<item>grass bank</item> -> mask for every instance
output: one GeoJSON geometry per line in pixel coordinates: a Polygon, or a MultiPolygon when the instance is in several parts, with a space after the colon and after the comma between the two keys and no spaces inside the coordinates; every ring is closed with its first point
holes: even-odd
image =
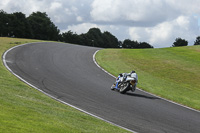
{"type": "MultiPolygon", "coordinates": [[[[0,63],[0,132],[6,133],[7,132],[48,132],[48,133],[52,132],[54,133],[61,132],[65,133],[70,132],[70,133],[75,132],[98,132],[102,133],[109,132],[107,133],[114,132],[127,132],[127,131],[95,118],[76,110],[75,109],[60,103],[52,99],[22,82],[8,71],[4,66],[2,60],[0,63]]],[[[12,47],[21,44],[33,42],[42,42],[38,40],[7,38],[0,37],[0,52],[1,58],[4,51],[12,47]]]]}
{"type": "Polygon", "coordinates": [[[186,47],[175,47],[171,48],[151,49],[133,49],[135,50],[127,49],[105,49],[98,52],[96,56],[96,59],[99,65],[111,73],[116,76],[120,73],[126,72],[130,72],[132,70],[136,70],[139,78],[139,82],[138,87],[144,90],[165,98],[187,106],[200,110],[200,46],[188,46],[186,47]]]}

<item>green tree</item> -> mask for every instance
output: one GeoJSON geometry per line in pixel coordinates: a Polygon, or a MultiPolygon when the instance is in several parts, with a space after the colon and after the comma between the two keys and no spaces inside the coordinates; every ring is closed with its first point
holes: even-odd
{"type": "Polygon", "coordinates": [[[104,46],[103,36],[99,28],[93,28],[89,29],[89,30],[86,34],[87,38],[91,40],[90,46],[100,47],[104,47],[104,46]]]}
{"type": "Polygon", "coordinates": [[[186,39],[176,38],[175,42],[173,43],[172,47],[185,46],[189,45],[188,44],[188,41],[184,40],[186,39]]]}
{"type": "Polygon", "coordinates": [[[130,39],[125,39],[123,42],[122,47],[125,48],[131,48],[132,42],[130,39]]]}
{"type": "Polygon", "coordinates": [[[30,38],[32,37],[31,30],[30,26],[26,18],[25,14],[21,13],[22,12],[17,12],[12,14],[8,14],[2,10],[0,12],[0,36],[6,36],[10,37],[10,36],[22,38],[30,38]]]}
{"type": "Polygon", "coordinates": [[[119,42],[117,38],[109,32],[107,31],[106,30],[103,34],[99,28],[91,28],[86,34],[82,34],[81,37],[81,43],[88,44],[86,45],[95,47],[110,48],[115,48],[119,47],[119,42]]]}
{"type": "Polygon", "coordinates": [[[150,43],[144,42],[140,42],[139,44],[139,48],[152,48],[154,47],[149,44],[150,43]]]}
{"type": "Polygon", "coordinates": [[[61,34],[62,36],[62,41],[69,43],[78,44],[80,44],[80,40],[81,42],[80,37],[80,36],[75,33],[74,33],[70,30],[67,32],[65,32],[61,34]]]}
{"type": "Polygon", "coordinates": [[[86,46],[93,46],[94,42],[94,40],[93,40],[86,35],[88,34],[83,34],[79,35],[80,37],[80,44],[86,46]]]}
{"type": "MultiPolygon", "coordinates": [[[[131,43],[131,48],[142,48],[142,47],[140,47],[140,43],[136,41],[132,41],[132,43],[131,43]]],[[[142,45],[141,45],[142,46],[142,45]]],[[[145,47],[144,47],[145,48],[145,47]]]]}
{"type": "Polygon", "coordinates": [[[103,45],[104,48],[118,48],[119,46],[119,42],[117,38],[109,32],[107,31],[104,32],[102,37],[103,37],[104,44],[103,45]]]}
{"type": "Polygon", "coordinates": [[[200,36],[198,36],[197,38],[196,36],[196,42],[195,40],[194,45],[200,45],[200,36]]]}
{"type": "Polygon", "coordinates": [[[12,32],[13,36],[20,38],[32,38],[32,31],[30,25],[27,20],[25,14],[24,14],[20,12],[16,12],[12,14],[11,15],[12,22],[10,22],[12,26],[12,32]]]}
{"type": "Polygon", "coordinates": [[[9,18],[9,14],[8,14],[2,10],[0,10],[0,36],[8,36],[9,32],[9,21],[10,23],[9,18]]]}
{"type": "Polygon", "coordinates": [[[50,19],[46,13],[44,12],[45,13],[39,12],[34,12],[27,18],[31,26],[31,27],[33,34],[33,38],[35,39],[52,40],[58,40],[59,38],[59,32],[60,32],[59,30],[50,19]]]}
{"type": "Polygon", "coordinates": [[[139,49],[146,48],[152,48],[154,47],[149,44],[145,42],[142,42],[132,41],[129,39],[125,39],[122,45],[123,48],[129,48],[136,49],[141,48],[139,49]]]}

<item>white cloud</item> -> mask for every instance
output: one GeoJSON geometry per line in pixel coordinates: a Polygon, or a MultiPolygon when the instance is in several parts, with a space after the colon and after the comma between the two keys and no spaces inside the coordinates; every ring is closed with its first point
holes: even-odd
{"type": "Polygon", "coordinates": [[[180,16],[176,19],[177,25],[178,26],[182,28],[186,28],[184,29],[188,30],[190,22],[189,17],[185,16],[180,16]]]}
{"type": "Polygon", "coordinates": [[[177,13],[178,12],[182,14],[186,14],[189,15],[187,14],[199,13],[200,11],[199,4],[200,6],[200,1],[198,0],[190,0],[192,1],[188,0],[165,0],[166,2],[166,4],[170,5],[174,10],[175,8],[177,13]]]}
{"type": "Polygon", "coordinates": [[[159,24],[153,27],[137,27],[129,28],[129,34],[131,38],[131,39],[140,41],[140,42],[144,41],[149,43],[155,46],[156,47],[162,46],[161,47],[164,45],[168,45],[169,47],[169,44],[165,44],[165,42],[169,42],[167,41],[171,38],[172,34],[171,34],[173,31],[173,24],[170,24],[169,22],[166,22],[159,24]]]}
{"type": "Polygon", "coordinates": [[[68,15],[73,15],[73,13],[69,8],[65,8],[64,13],[68,15]]]}
{"type": "Polygon", "coordinates": [[[77,18],[76,18],[78,22],[84,21],[82,20],[84,19],[80,16],[77,16],[77,18]]]}
{"type": "Polygon", "coordinates": [[[50,5],[50,9],[48,10],[52,11],[56,11],[58,9],[62,8],[62,4],[58,2],[52,2],[50,5]]]}
{"type": "Polygon", "coordinates": [[[155,46],[156,47],[170,47],[175,40],[175,38],[176,38],[180,37],[189,41],[190,45],[199,33],[198,26],[197,27],[196,19],[193,18],[195,17],[180,16],[175,19],[171,21],[167,21],[159,24],[153,27],[133,27],[129,28],[129,34],[132,40],[145,41],[155,46]],[[196,25],[194,25],[195,23],[196,23],[196,25]]]}
{"type": "Polygon", "coordinates": [[[166,2],[162,0],[148,0],[144,1],[138,0],[125,0],[127,1],[119,0],[108,0],[105,2],[101,0],[95,0],[92,4],[92,10],[90,13],[94,21],[104,21],[113,22],[117,21],[121,22],[121,25],[125,24],[124,21],[129,21],[133,22],[132,25],[139,25],[148,26],[155,25],[161,22],[172,18],[178,14],[172,12],[176,9],[174,9],[168,4],[164,3],[166,2]]]}

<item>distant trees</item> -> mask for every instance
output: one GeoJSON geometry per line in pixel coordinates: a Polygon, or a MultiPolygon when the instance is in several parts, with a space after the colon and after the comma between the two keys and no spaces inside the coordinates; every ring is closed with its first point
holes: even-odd
{"type": "Polygon", "coordinates": [[[17,12],[12,14],[8,14],[2,10],[0,10],[0,36],[10,36],[22,38],[21,37],[27,38],[25,37],[31,37],[31,32],[30,25],[29,25],[27,20],[25,16],[26,15],[20,12],[17,12]]]}
{"type": "MultiPolygon", "coordinates": [[[[185,46],[189,45],[188,44],[188,41],[184,40],[186,39],[176,38],[175,42],[173,43],[172,47],[185,46]]],[[[200,45],[200,36],[197,36],[195,42],[194,40],[194,45],[200,45]]]]}
{"type": "Polygon", "coordinates": [[[47,40],[58,40],[59,36],[59,30],[50,19],[47,15],[46,13],[38,12],[33,12],[30,16],[26,18],[25,14],[21,13],[22,12],[17,12],[10,14],[8,14],[2,10],[0,10],[0,36],[14,37],[23,38],[29,38],[47,40]]]}
{"type": "Polygon", "coordinates": [[[70,29],[70,31],[62,33],[60,39],[61,42],[64,42],[76,44],[80,44],[81,42],[80,36],[75,33],[73,33],[70,29]]]}
{"type": "Polygon", "coordinates": [[[86,34],[82,34],[79,36],[81,36],[83,40],[82,40],[84,43],[84,39],[89,45],[90,46],[100,47],[107,48],[115,48],[119,47],[119,42],[117,38],[110,33],[111,32],[106,31],[102,33],[100,29],[98,28],[91,28],[86,34]]]}
{"type": "Polygon", "coordinates": [[[7,13],[2,10],[0,10],[0,36],[8,36],[9,32],[9,26],[8,25],[10,21],[9,22],[9,18],[7,14],[7,13]]]}
{"type": "Polygon", "coordinates": [[[176,38],[175,42],[173,43],[172,47],[185,46],[189,45],[188,44],[188,41],[184,40],[186,39],[176,38]]]}
{"type": "Polygon", "coordinates": [[[29,23],[33,33],[33,37],[34,39],[51,40],[56,40],[54,41],[58,40],[60,31],[59,30],[50,19],[46,13],[44,12],[45,13],[39,12],[33,12],[27,19],[29,23]]]}
{"type": "Polygon", "coordinates": [[[106,31],[103,33],[104,45],[106,48],[116,48],[120,47],[120,43],[116,37],[109,32],[107,31],[106,31]]]}
{"type": "Polygon", "coordinates": [[[152,48],[154,47],[145,42],[142,42],[132,41],[128,39],[125,39],[123,42],[119,41],[118,40],[115,36],[110,33],[111,32],[106,31],[102,33],[100,29],[98,28],[91,28],[87,33],[78,35],[75,33],[74,33],[71,31],[66,32],[61,34],[61,41],[76,44],[90,46],[96,47],[109,48],[133,48],[131,49],[140,48],[152,48]]]}
{"type": "Polygon", "coordinates": [[[125,39],[122,45],[123,48],[133,48],[137,49],[148,48],[152,48],[154,47],[149,44],[150,43],[144,42],[131,41],[130,39],[125,39]]]}
{"type": "Polygon", "coordinates": [[[32,33],[31,25],[30,27],[28,20],[26,18],[25,14],[24,14],[20,12],[15,12],[17,13],[14,13],[10,15],[11,21],[10,20],[9,24],[11,28],[11,30],[9,31],[13,32],[9,34],[12,36],[14,36],[20,38],[30,38],[28,37],[32,38],[33,34],[32,33]]]}
{"type": "Polygon", "coordinates": [[[200,36],[198,36],[197,38],[196,36],[196,42],[195,40],[194,45],[200,45],[200,36]]]}
{"type": "MultiPolygon", "coordinates": [[[[60,31],[57,27],[51,20],[45,12],[34,12],[30,15],[27,17],[21,12],[17,12],[9,14],[2,10],[0,10],[0,36],[3,37],[8,37],[27,38],[34,39],[49,40],[65,42],[82,45],[98,47],[107,48],[127,48],[136,49],[149,48],[153,48],[153,46],[146,42],[140,42],[128,39],[123,40],[125,41],[120,41],[113,35],[110,32],[106,31],[102,33],[100,29],[98,28],[91,28],[87,33],[78,35],[69,30],[69,31],[62,33],[60,33],[60,31]]],[[[183,46],[187,46],[189,42],[184,39],[180,38],[176,38],[175,42],[173,43],[172,47],[183,46]]],[[[200,45],[200,36],[199,35],[193,45],[200,45]]]]}
{"type": "Polygon", "coordinates": [[[107,31],[103,32],[98,28],[91,28],[87,33],[78,35],[69,30],[69,31],[62,33],[60,33],[60,31],[51,20],[45,12],[34,12],[30,15],[27,17],[21,12],[17,12],[10,14],[7,13],[2,10],[0,10],[0,36],[10,37],[25,38],[35,39],[48,40],[58,41],[76,44],[89,46],[107,48],[154,48],[149,43],[143,42],[132,41],[126,38],[123,42],[118,40],[114,35],[107,31]]]}
{"type": "Polygon", "coordinates": [[[65,32],[61,34],[61,41],[76,44],[90,46],[106,48],[115,48],[119,47],[119,44],[118,39],[109,32],[107,31],[103,33],[101,32],[99,28],[91,28],[87,33],[78,35],[77,34],[72,32],[72,31],[65,32]]]}

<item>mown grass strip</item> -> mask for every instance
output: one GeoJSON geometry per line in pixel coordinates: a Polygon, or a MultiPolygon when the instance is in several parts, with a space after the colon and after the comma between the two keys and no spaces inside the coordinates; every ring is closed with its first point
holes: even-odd
{"type": "Polygon", "coordinates": [[[132,70],[136,70],[139,77],[139,82],[138,87],[144,90],[165,98],[187,106],[191,107],[195,109],[200,110],[200,82],[199,84],[200,78],[200,46],[188,46],[186,47],[165,48],[157,49],[112,49],[107,49],[101,50],[96,54],[96,59],[99,65],[112,74],[116,76],[120,73],[126,72],[130,72],[132,70]]]}
{"type": "MultiPolygon", "coordinates": [[[[9,132],[39,132],[46,132],[50,133],[61,132],[65,133],[70,132],[70,133],[77,132],[96,132],[103,133],[108,132],[106,133],[115,132],[129,132],[120,128],[88,115],[79,111],[75,109],[60,103],[52,99],[22,82],[8,71],[4,66],[2,60],[0,63],[0,132],[4,133],[9,132]]],[[[26,43],[35,42],[42,42],[38,40],[8,38],[0,37],[0,55],[2,56],[5,51],[10,48],[17,45],[26,43]]]]}

